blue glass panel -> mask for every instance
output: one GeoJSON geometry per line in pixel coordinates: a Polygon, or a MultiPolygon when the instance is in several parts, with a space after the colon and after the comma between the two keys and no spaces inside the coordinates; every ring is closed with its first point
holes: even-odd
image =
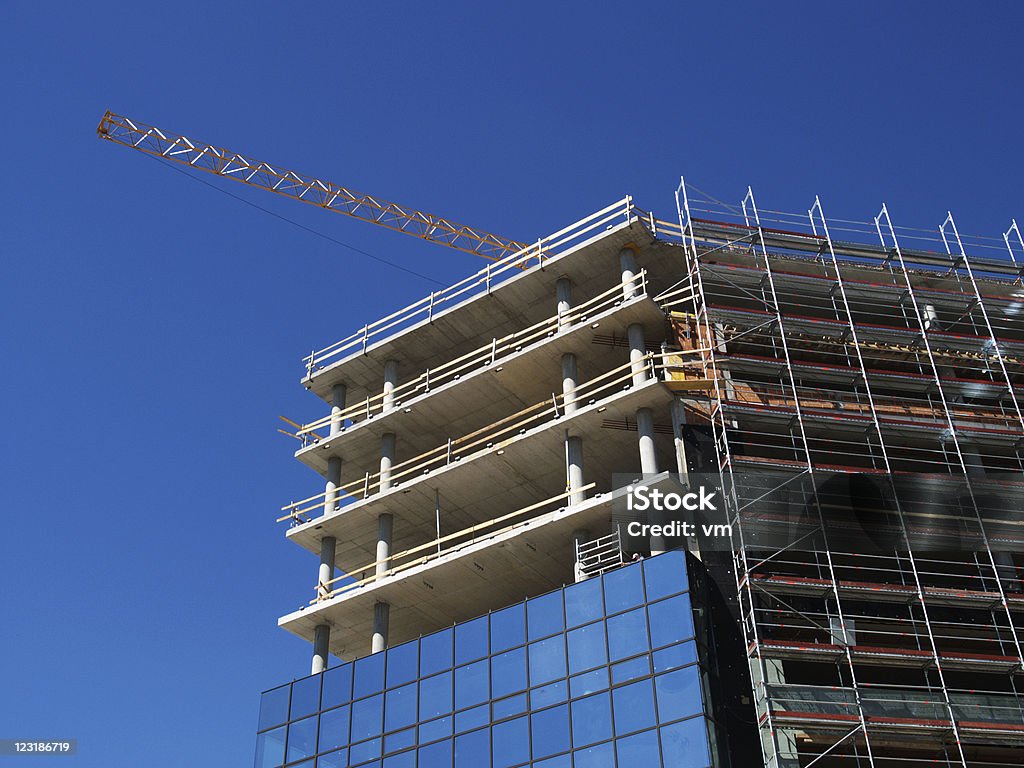
{"type": "Polygon", "coordinates": [[[328,754],[322,754],[318,757],[316,762],[317,768],[346,768],[349,764],[348,753],[348,749],[342,749],[328,754]]]}
{"type": "Polygon", "coordinates": [[[694,641],[690,641],[660,650],[653,654],[654,668],[655,673],[666,671],[693,663],[697,661],[696,645],[694,641]]]}
{"type": "Polygon", "coordinates": [[[420,719],[429,719],[439,715],[446,714],[452,711],[453,696],[452,677],[452,672],[448,671],[434,676],[420,680],[420,719]]]}
{"type": "Polygon", "coordinates": [[[441,738],[450,737],[453,732],[453,720],[451,716],[446,716],[430,722],[424,723],[419,726],[419,741],[421,744],[430,742],[441,738]]]}
{"type": "Polygon", "coordinates": [[[309,759],[303,761],[299,763],[294,763],[290,764],[289,768],[313,768],[314,764],[313,759],[309,759]]]}
{"type": "Polygon", "coordinates": [[[316,752],[317,727],[317,716],[312,716],[302,720],[292,722],[288,727],[287,762],[290,762],[313,756],[316,752]]]}
{"type": "Polygon", "coordinates": [[[387,688],[393,687],[407,683],[415,679],[417,675],[418,652],[418,641],[411,641],[387,650],[386,673],[387,688]]]}
{"type": "Polygon", "coordinates": [[[356,765],[365,761],[380,757],[381,753],[381,738],[375,738],[350,747],[350,761],[352,765],[356,765]]]}
{"type": "Polygon", "coordinates": [[[567,587],[564,592],[566,620],[566,627],[571,628],[594,621],[603,616],[603,603],[601,583],[601,579],[591,579],[567,587]]]}
{"type": "Polygon", "coordinates": [[[644,560],[643,567],[646,585],[647,602],[653,602],[659,599],[689,589],[684,552],[678,551],[672,551],[644,560]]]}
{"type": "Polygon", "coordinates": [[[455,660],[457,666],[481,658],[488,654],[488,616],[484,616],[455,626],[455,660]]]}
{"type": "Polygon", "coordinates": [[[327,670],[323,675],[322,709],[327,709],[351,701],[352,673],[352,664],[345,664],[327,670]]]}
{"type": "Polygon", "coordinates": [[[566,676],[566,666],[564,642],[564,636],[558,635],[548,639],[534,643],[529,646],[529,663],[530,685],[535,686],[566,676]]]}
{"type": "Polygon", "coordinates": [[[451,768],[453,759],[452,752],[452,742],[447,740],[423,747],[418,750],[418,768],[451,768]]]}
{"type": "Polygon", "coordinates": [[[490,722],[490,708],[488,704],[485,704],[459,712],[455,715],[455,730],[456,734],[472,730],[485,725],[490,722]]]}
{"type": "Polygon", "coordinates": [[[416,753],[414,749],[406,752],[386,757],[383,762],[383,768],[415,768],[416,764],[416,753]]]}
{"type": "Polygon", "coordinates": [[[562,599],[562,591],[560,590],[527,601],[528,629],[528,640],[536,640],[563,631],[564,627],[564,621],[562,599]]]}
{"type": "Polygon", "coordinates": [[[641,677],[651,674],[650,656],[644,655],[611,666],[611,679],[614,686],[641,677]]]}
{"type": "Polygon", "coordinates": [[[282,724],[288,720],[289,697],[291,686],[286,685],[263,693],[261,697],[258,725],[258,731],[262,731],[275,726],[282,724]]]}
{"type": "Polygon", "coordinates": [[[527,695],[523,693],[492,703],[492,720],[494,721],[522,713],[526,711],[527,707],[527,695]]]}
{"type": "Polygon", "coordinates": [[[455,702],[456,710],[481,703],[489,698],[488,664],[487,659],[455,669],[455,702]]]}
{"type": "Polygon", "coordinates": [[[357,741],[380,734],[382,730],[383,695],[378,695],[355,702],[351,706],[352,719],[351,728],[351,737],[353,741],[357,741]]]}
{"type": "Polygon", "coordinates": [[[609,686],[608,671],[606,668],[599,668],[582,674],[570,679],[570,691],[573,698],[578,698],[591,693],[601,690],[606,690],[609,686]]]}
{"type": "Polygon", "coordinates": [[[349,706],[343,706],[321,713],[319,731],[319,744],[318,748],[321,752],[344,746],[349,743],[349,706]]]}
{"type": "Polygon", "coordinates": [[[533,763],[533,768],[571,768],[571,756],[566,754],[533,763]]]}
{"type": "Polygon", "coordinates": [[[530,717],[534,760],[570,750],[568,705],[563,705],[532,713],[530,717]]]}
{"type": "Polygon", "coordinates": [[[701,716],[660,728],[662,747],[666,765],[677,766],[681,768],[703,768],[710,763],[705,721],[701,716]]]}
{"type": "Polygon", "coordinates": [[[656,726],[653,692],[650,679],[612,690],[616,735],[621,735],[656,726]]]}
{"type": "Polygon", "coordinates": [[[607,653],[604,622],[598,622],[567,632],[568,648],[568,662],[570,674],[587,670],[607,663],[607,653]]]}
{"type": "Polygon", "coordinates": [[[527,689],[526,658],[525,648],[519,648],[498,655],[491,658],[491,675],[492,697],[498,698],[527,689]]]}
{"type": "Polygon", "coordinates": [[[385,653],[377,653],[360,659],[354,662],[354,673],[353,698],[361,698],[380,691],[384,689],[384,675],[385,653]]]}
{"type": "Polygon", "coordinates": [[[611,711],[608,691],[593,696],[574,701],[571,705],[572,732],[574,746],[584,746],[610,738],[612,733],[611,711]]]}
{"type": "Polygon", "coordinates": [[[652,647],[657,648],[682,640],[692,638],[694,633],[689,594],[682,594],[675,597],[649,605],[648,610],[652,647]]]}
{"type": "Polygon", "coordinates": [[[318,711],[320,706],[320,689],[322,676],[318,674],[293,682],[292,689],[290,720],[298,720],[318,711]]]}
{"type": "Polygon", "coordinates": [[[487,727],[476,731],[457,736],[455,740],[455,768],[484,768],[490,765],[490,734],[487,727]]]}
{"type": "Polygon", "coordinates": [[[609,653],[612,661],[623,659],[649,650],[646,616],[643,608],[639,608],[607,620],[608,630],[609,653]]]}
{"type": "Polygon", "coordinates": [[[413,746],[416,742],[416,730],[415,727],[393,733],[385,736],[384,745],[384,753],[387,755],[413,746]]]}
{"type": "Polygon", "coordinates": [[[508,768],[526,762],[530,756],[530,749],[528,719],[526,716],[496,724],[492,727],[492,762],[493,768],[508,768]]]}
{"type": "Polygon", "coordinates": [[[388,732],[412,725],[417,721],[417,685],[413,683],[388,691],[385,700],[385,731],[388,732]]]}
{"type": "Polygon", "coordinates": [[[453,648],[453,629],[446,629],[424,637],[420,638],[420,675],[425,676],[452,668],[453,648]]]}
{"type": "Polygon", "coordinates": [[[607,615],[611,615],[643,604],[644,600],[643,578],[640,566],[634,565],[612,571],[603,575],[605,604],[607,615]]]}
{"type": "MultiPolygon", "coordinates": [[[[642,766],[654,768],[661,765],[658,737],[656,730],[649,730],[635,735],[617,740],[616,749],[620,766],[642,766]]],[[[675,762],[669,764],[674,766],[675,762]]]]}
{"type": "Polygon", "coordinates": [[[258,735],[257,740],[255,764],[255,768],[276,768],[284,762],[285,734],[286,729],[282,727],[258,735]]]}
{"type": "Polygon", "coordinates": [[[655,679],[659,716],[665,722],[701,713],[703,708],[699,679],[699,666],[693,665],[659,676],[655,679]]]}
{"type": "Polygon", "coordinates": [[[531,708],[536,709],[557,703],[564,702],[567,698],[567,686],[564,680],[559,681],[537,688],[533,689],[530,694],[531,708]]]}
{"type": "Polygon", "coordinates": [[[603,744],[574,752],[574,762],[575,768],[614,768],[615,764],[613,742],[603,744]]]}
{"type": "Polygon", "coordinates": [[[525,622],[524,605],[521,603],[493,613],[490,618],[491,653],[496,653],[525,644],[525,622]]]}

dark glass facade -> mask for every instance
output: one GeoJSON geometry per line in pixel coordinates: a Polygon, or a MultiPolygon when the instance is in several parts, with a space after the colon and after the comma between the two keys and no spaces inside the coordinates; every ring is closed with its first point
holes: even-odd
{"type": "Polygon", "coordinates": [[[601,768],[619,766],[671,766],[675,768],[705,768],[712,765],[690,595],[685,553],[669,552],[509,607],[264,693],[261,702],[255,768],[334,768],[363,766],[377,768],[601,768]]]}

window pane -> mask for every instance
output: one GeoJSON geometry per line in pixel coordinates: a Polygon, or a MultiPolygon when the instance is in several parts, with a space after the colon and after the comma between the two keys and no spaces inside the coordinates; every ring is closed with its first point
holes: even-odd
{"type": "Polygon", "coordinates": [[[566,676],[566,667],[564,638],[561,634],[548,639],[529,645],[529,664],[530,686],[536,686],[566,676]]]}
{"type": "Polygon", "coordinates": [[[607,654],[604,622],[598,622],[568,632],[568,662],[570,674],[590,669],[607,663],[607,654]]]}
{"type": "Polygon", "coordinates": [[[616,735],[626,734],[656,725],[652,685],[649,679],[613,690],[613,699],[616,735]]]}
{"type": "Polygon", "coordinates": [[[317,725],[317,717],[313,716],[305,719],[291,723],[288,731],[287,762],[290,762],[313,756],[316,751],[317,725]]]}
{"type": "Polygon", "coordinates": [[[703,708],[699,683],[699,669],[697,664],[656,677],[655,682],[659,714],[663,722],[701,713],[703,708]]]}
{"type": "Polygon", "coordinates": [[[415,768],[416,764],[416,753],[414,749],[400,754],[390,756],[384,759],[383,764],[383,768],[415,768]]]}
{"type": "Polygon", "coordinates": [[[450,740],[446,740],[425,747],[421,747],[418,751],[418,768],[451,768],[452,764],[452,744],[450,740]]]}
{"type": "Polygon", "coordinates": [[[393,687],[407,683],[415,679],[417,675],[417,666],[419,650],[417,641],[413,641],[388,649],[387,653],[386,672],[387,687],[393,687]]]}
{"type": "Polygon", "coordinates": [[[651,602],[688,589],[689,587],[686,570],[685,555],[680,551],[672,551],[644,560],[643,564],[646,586],[647,600],[651,602]]]}
{"type": "Polygon", "coordinates": [[[536,640],[564,630],[564,622],[562,602],[562,589],[558,591],[527,601],[528,626],[529,640],[536,640]]]}
{"type": "Polygon", "coordinates": [[[465,623],[456,625],[455,630],[455,661],[457,665],[478,659],[488,655],[488,616],[483,616],[465,623]]]}
{"type": "Polygon", "coordinates": [[[349,702],[351,698],[352,664],[345,664],[327,670],[323,676],[322,708],[326,709],[349,702]]]}
{"type": "Polygon", "coordinates": [[[578,698],[597,691],[609,688],[608,672],[606,668],[600,668],[586,673],[582,674],[570,679],[570,691],[573,698],[578,698]]]}
{"type": "Polygon", "coordinates": [[[320,696],[321,674],[295,681],[292,686],[292,691],[290,719],[295,720],[303,718],[318,711],[320,704],[320,696]]]}
{"type": "Polygon", "coordinates": [[[705,718],[697,717],[661,728],[661,742],[666,765],[679,766],[679,768],[703,768],[710,763],[706,738],[705,718]]]}
{"type": "Polygon", "coordinates": [[[531,708],[536,709],[541,708],[566,701],[567,695],[567,686],[565,680],[560,680],[541,687],[533,689],[530,694],[531,708]]]}
{"type": "Polygon", "coordinates": [[[566,625],[570,628],[591,622],[603,616],[603,606],[601,580],[595,578],[572,585],[566,588],[564,592],[566,619],[566,625]]]}
{"type": "Polygon", "coordinates": [[[452,681],[452,673],[449,671],[420,681],[420,719],[429,719],[439,715],[450,713],[452,709],[453,696],[452,681]]]}
{"type": "MultiPolygon", "coordinates": [[[[408,729],[387,735],[384,741],[384,754],[388,754],[402,750],[412,746],[416,743],[416,728],[408,728],[408,729]]],[[[414,753],[405,753],[410,754],[414,755],[414,753]]]]}
{"type": "Polygon", "coordinates": [[[562,755],[538,762],[533,764],[533,768],[571,768],[571,756],[567,754],[566,755],[562,755]]]}
{"type": "Polygon", "coordinates": [[[604,692],[590,697],[574,701],[571,705],[573,744],[577,746],[584,746],[610,738],[612,734],[610,701],[608,692],[604,692]]]}
{"type": "Polygon", "coordinates": [[[453,629],[447,629],[421,638],[420,643],[420,675],[425,676],[452,668],[452,653],[453,629]]]}
{"type": "MultiPolygon", "coordinates": [[[[380,757],[381,753],[381,738],[375,738],[350,747],[350,759],[352,765],[356,765],[364,761],[380,757]]],[[[379,762],[374,764],[379,765],[379,762]]]]}
{"type": "Polygon", "coordinates": [[[693,663],[697,661],[696,646],[694,640],[685,643],[674,645],[656,652],[653,655],[655,673],[666,671],[693,663]]]}
{"type": "Polygon", "coordinates": [[[284,762],[285,728],[281,727],[261,734],[257,738],[255,768],[275,768],[284,762]]]}
{"type": "Polygon", "coordinates": [[[606,610],[609,615],[639,606],[644,603],[643,581],[641,569],[636,566],[631,566],[612,571],[604,575],[604,593],[606,610]]]}
{"type": "Polygon", "coordinates": [[[617,741],[616,749],[620,766],[661,766],[657,731],[649,730],[617,741]]]}
{"type": "Polygon", "coordinates": [[[526,657],[525,648],[520,648],[495,656],[491,658],[492,698],[498,698],[521,691],[526,689],[526,657]]]}
{"type": "Polygon", "coordinates": [[[688,594],[684,594],[652,604],[648,606],[652,647],[657,648],[682,640],[691,638],[694,634],[692,616],[688,594]]]}
{"type": "Polygon", "coordinates": [[[527,695],[523,693],[492,703],[492,721],[496,721],[502,719],[525,712],[527,708],[527,695]]]}
{"type": "Polygon", "coordinates": [[[354,663],[354,685],[353,698],[361,698],[379,692],[384,689],[384,671],[385,653],[377,653],[360,659],[354,663]]]}
{"type": "Polygon", "coordinates": [[[563,705],[533,713],[530,718],[533,749],[533,758],[538,759],[570,749],[568,706],[563,705]]]}
{"type": "Polygon", "coordinates": [[[613,685],[621,684],[640,677],[648,676],[651,672],[649,656],[645,655],[630,660],[616,664],[611,667],[611,679],[613,685]]]}
{"type": "Polygon", "coordinates": [[[258,726],[259,731],[287,722],[288,716],[289,696],[291,685],[285,685],[262,694],[261,699],[258,726]]]}
{"type": "Polygon", "coordinates": [[[490,765],[490,735],[487,727],[479,730],[456,737],[455,742],[455,768],[483,768],[490,765]]]}
{"type": "Polygon", "coordinates": [[[643,608],[639,608],[620,615],[607,620],[610,658],[614,661],[626,658],[649,650],[646,616],[643,608]]]}
{"type": "Polygon", "coordinates": [[[574,762],[575,768],[611,768],[615,765],[614,756],[613,744],[610,742],[601,745],[578,751],[574,753],[574,762]]]}
{"type": "Polygon", "coordinates": [[[467,732],[483,726],[490,722],[489,713],[489,705],[485,704],[459,712],[455,716],[455,730],[456,734],[467,732]]]}
{"type": "Polygon", "coordinates": [[[430,742],[440,738],[450,737],[452,735],[453,719],[449,716],[423,724],[419,728],[419,740],[421,744],[430,742]]]}
{"type": "Polygon", "coordinates": [[[351,708],[352,716],[352,730],[351,735],[352,741],[359,741],[381,733],[382,725],[382,717],[383,695],[378,695],[353,703],[351,708]]]}
{"type": "Polygon", "coordinates": [[[412,725],[417,721],[417,687],[415,682],[401,687],[393,689],[387,692],[385,702],[385,731],[388,732],[412,725]]]}
{"type": "Polygon", "coordinates": [[[457,710],[486,701],[489,697],[488,672],[488,663],[486,659],[457,669],[455,673],[455,704],[457,710]]]}
{"type": "Polygon", "coordinates": [[[516,719],[494,725],[492,729],[492,738],[493,768],[509,768],[529,760],[529,741],[528,718],[521,717],[516,719]]]}
{"type": "Polygon", "coordinates": [[[323,754],[318,757],[316,762],[317,768],[346,768],[349,764],[347,749],[342,749],[325,755],[323,754]]]}
{"type": "Polygon", "coordinates": [[[343,706],[323,713],[320,718],[318,751],[322,752],[344,746],[349,743],[349,706],[343,706]]]}
{"type": "Polygon", "coordinates": [[[521,603],[491,614],[490,620],[491,653],[496,653],[525,644],[525,624],[524,607],[521,603]]]}

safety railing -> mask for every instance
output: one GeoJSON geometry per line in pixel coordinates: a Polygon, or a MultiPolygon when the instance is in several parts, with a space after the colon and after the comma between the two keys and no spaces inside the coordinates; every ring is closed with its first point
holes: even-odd
{"type": "MultiPolygon", "coordinates": [[[[445,443],[409,459],[393,465],[389,475],[391,487],[495,448],[499,443],[566,414],[566,394],[552,393],[551,398],[521,410],[487,426],[457,438],[449,438],[445,443]]],[[[308,522],[313,514],[324,508],[329,511],[359,498],[366,498],[382,490],[382,476],[380,472],[373,473],[367,472],[362,478],[284,506],[278,521],[308,522]]],[[[634,364],[632,360],[577,386],[575,392],[568,395],[569,403],[597,402],[633,386],[634,364]]],[[[656,365],[661,356],[649,353],[642,359],[643,371],[648,379],[658,378],[656,365]]]]}
{"type": "Polygon", "coordinates": [[[642,300],[648,296],[647,272],[642,269],[628,284],[635,293],[629,298],[624,298],[625,281],[565,312],[553,315],[533,325],[489,342],[466,354],[437,366],[425,370],[416,377],[394,388],[386,397],[382,391],[344,409],[307,424],[299,426],[295,433],[287,433],[299,439],[303,448],[324,438],[316,431],[327,429],[336,424],[342,429],[381,414],[388,408],[402,403],[476,371],[501,363],[507,358],[532,344],[566,330],[594,316],[626,303],[642,300]]]}
{"type": "MultiPolygon", "coordinates": [[[[571,494],[567,491],[510,513],[473,525],[451,534],[439,537],[391,556],[384,562],[386,569],[378,573],[376,561],[325,582],[318,583],[316,587],[316,597],[308,602],[315,604],[364,587],[384,579],[394,578],[409,570],[457,553],[471,546],[517,529],[527,528],[541,515],[566,507],[571,494]]],[[[590,491],[597,485],[593,483],[573,490],[572,494],[590,491]]]]}
{"type": "Polygon", "coordinates": [[[303,359],[307,378],[311,377],[328,363],[355,351],[365,352],[372,343],[424,320],[430,320],[458,300],[489,293],[497,284],[525,269],[539,268],[548,260],[614,224],[639,220],[649,229],[656,231],[657,221],[651,214],[636,207],[628,196],[570,225],[503,259],[490,263],[477,273],[374,322],[366,324],[362,329],[322,349],[313,351],[303,359]]]}
{"type": "Polygon", "coordinates": [[[613,533],[590,541],[576,543],[576,568],[580,578],[590,578],[619,567],[625,563],[621,542],[620,532],[617,528],[613,533]]]}

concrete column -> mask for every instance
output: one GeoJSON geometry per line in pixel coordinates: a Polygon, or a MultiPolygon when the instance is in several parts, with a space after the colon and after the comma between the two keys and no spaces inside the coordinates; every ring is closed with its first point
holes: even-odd
{"type": "MultiPolygon", "coordinates": [[[[328,585],[334,577],[336,546],[336,537],[326,536],[321,539],[320,562],[318,574],[318,585],[328,585]]],[[[321,597],[328,597],[333,588],[332,586],[318,586],[318,595],[321,597]]]]}
{"type": "Polygon", "coordinates": [[[564,353],[561,359],[562,375],[562,384],[564,411],[566,415],[573,413],[577,410],[576,391],[578,379],[577,360],[575,353],[564,353]]]}
{"type": "Polygon", "coordinates": [[[568,314],[571,310],[571,294],[572,284],[568,277],[562,277],[557,280],[556,287],[558,322],[559,331],[572,324],[568,314]]]}
{"type": "Polygon", "coordinates": [[[396,437],[394,433],[385,433],[382,437],[382,444],[380,464],[379,490],[382,492],[391,488],[391,471],[395,458],[396,437]]]}
{"type": "Polygon", "coordinates": [[[340,507],[340,492],[342,459],[336,456],[328,457],[325,492],[324,511],[325,516],[331,514],[340,507]]]}
{"type": "Polygon", "coordinates": [[[644,474],[655,474],[659,472],[655,448],[653,412],[648,408],[639,408],[636,413],[638,442],[641,464],[641,469],[644,474]]]}
{"type": "Polygon", "coordinates": [[[570,436],[567,440],[567,485],[569,492],[569,505],[581,504],[585,499],[585,492],[581,490],[584,485],[583,468],[583,445],[582,438],[570,436]]]}
{"type": "Polygon", "coordinates": [[[630,351],[630,360],[634,386],[641,385],[648,380],[648,369],[645,358],[646,354],[646,349],[643,326],[637,322],[628,327],[627,334],[630,351]]]}
{"type": "MultiPolygon", "coordinates": [[[[578,552],[578,547],[590,540],[590,532],[586,529],[578,529],[573,533],[574,547],[574,552],[578,552]]],[[[585,579],[579,559],[577,557],[574,567],[574,580],[577,584],[585,579]]]]}
{"type": "Polygon", "coordinates": [[[376,653],[382,651],[387,647],[389,618],[389,611],[390,607],[388,603],[381,602],[377,602],[374,606],[373,626],[371,642],[371,653],[376,653]]]}
{"type": "Polygon", "coordinates": [[[311,674],[317,674],[324,671],[328,665],[330,633],[330,629],[329,625],[324,624],[315,626],[314,643],[314,648],[311,666],[311,674]]]}
{"type": "Polygon", "coordinates": [[[390,563],[389,559],[391,555],[393,531],[393,515],[389,513],[383,513],[378,516],[378,537],[376,549],[375,575],[379,577],[387,573],[390,568],[390,563]]]}
{"type": "Polygon", "coordinates": [[[394,390],[397,386],[398,382],[398,361],[394,360],[386,360],[384,368],[384,380],[382,406],[382,412],[386,413],[394,408],[394,390]]]}
{"type": "Polygon", "coordinates": [[[347,389],[346,385],[340,383],[332,386],[331,391],[332,402],[330,436],[340,433],[344,425],[341,414],[345,407],[347,393],[347,389]]]}
{"type": "Polygon", "coordinates": [[[924,304],[921,309],[921,315],[925,329],[929,331],[933,330],[937,331],[942,329],[939,321],[936,307],[932,304],[924,304]]]}
{"type": "Polygon", "coordinates": [[[670,410],[673,428],[674,450],[676,462],[676,471],[684,483],[689,473],[689,464],[687,454],[687,447],[683,431],[686,419],[685,405],[681,399],[673,399],[670,410]]]}
{"type": "Polygon", "coordinates": [[[622,278],[624,299],[628,300],[639,293],[639,286],[636,277],[638,270],[635,258],[635,253],[634,248],[622,248],[619,254],[619,258],[622,278]]]}

